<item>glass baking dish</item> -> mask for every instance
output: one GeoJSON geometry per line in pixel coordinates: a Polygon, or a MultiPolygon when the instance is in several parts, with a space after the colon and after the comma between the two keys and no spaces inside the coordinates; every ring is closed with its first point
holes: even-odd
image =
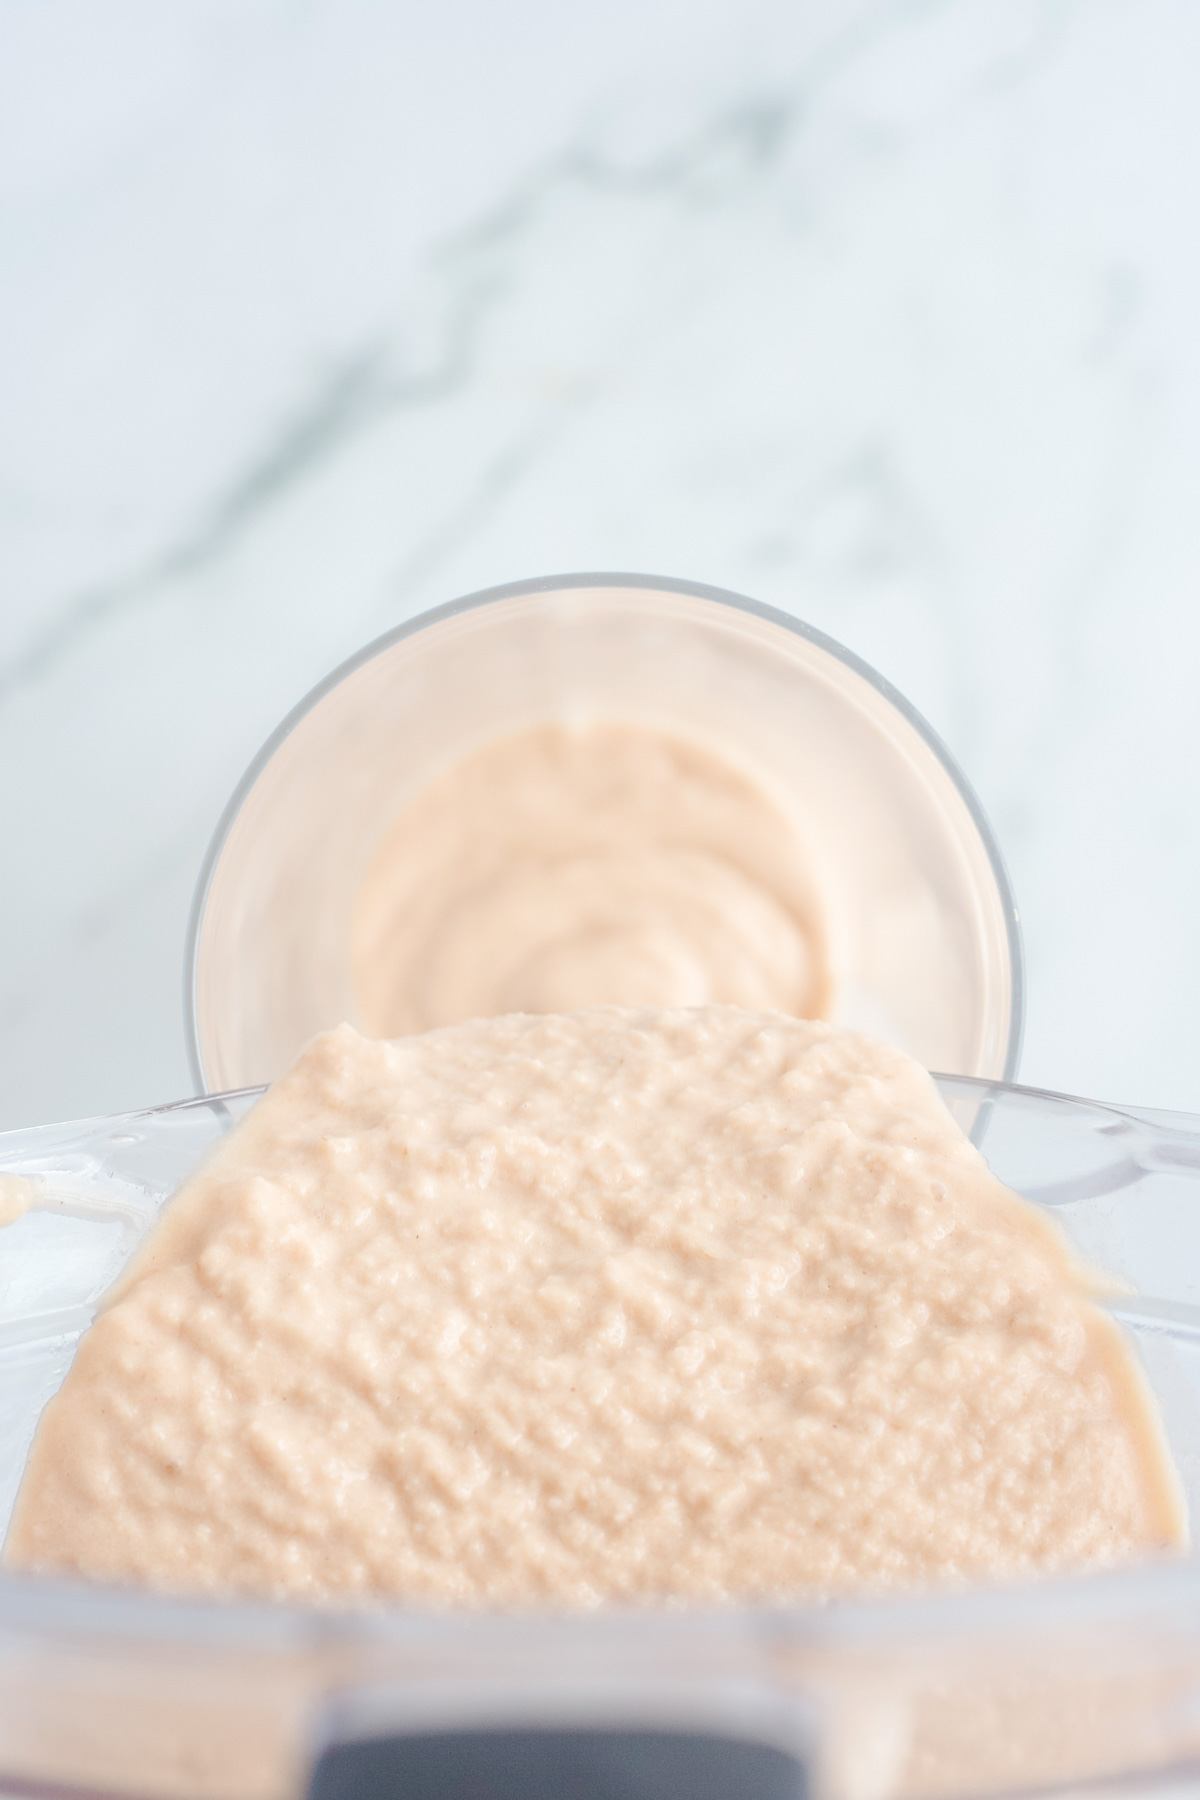
{"type": "Polygon", "coordinates": [[[884,1037],[928,1066],[993,1080],[1015,1077],[1023,1023],[1023,964],[1016,907],[995,836],[961,769],[908,701],[851,652],[798,619],[723,590],[666,577],[577,573],[533,579],[467,596],[404,623],[333,671],[283,721],[251,764],[224,812],[199,878],[186,951],[185,1028],[197,1091],[219,1091],[274,1080],[317,1031],[358,1016],[351,953],[357,899],[372,858],[398,811],[437,775],[489,741],[546,721],[622,720],[701,739],[765,784],[795,823],[823,904],[834,987],[831,1018],[884,1037]]]}
{"type": "MultiPolygon", "coordinates": [[[[569,1618],[323,1611],[179,1601],[0,1574],[0,1794],[222,1796],[224,1800],[344,1800],[366,1793],[513,1800],[776,1800],[810,1791],[833,1800],[908,1800],[1105,1789],[1127,1794],[1200,1790],[1200,1568],[1192,1557],[1087,1578],[876,1603],[698,1613],[682,1609],[569,1618]]],[[[1200,1518],[1200,1119],[1119,1109],[1003,1084],[947,1076],[938,1085],[999,1176],[1052,1213],[1085,1258],[1112,1276],[1111,1308],[1132,1336],[1160,1405],[1192,1520],[1200,1518]]],[[[114,1117],[0,1136],[0,1172],[34,1179],[36,1206],[0,1231],[0,1522],[6,1524],[39,1413],[64,1376],[93,1309],[175,1188],[256,1098],[253,1090],[114,1117]]],[[[0,1184],[0,1202],[22,1191],[0,1184]]]]}

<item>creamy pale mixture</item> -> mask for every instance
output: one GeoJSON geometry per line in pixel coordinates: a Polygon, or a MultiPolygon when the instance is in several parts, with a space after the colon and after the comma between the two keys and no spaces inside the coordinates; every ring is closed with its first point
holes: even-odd
{"type": "Polygon", "coordinates": [[[40,1186],[34,1179],[6,1173],[0,1175],[0,1228],[14,1223],[28,1211],[36,1206],[40,1197],[40,1186]]]}
{"type": "Polygon", "coordinates": [[[368,1041],[346,1026],[318,1038],[178,1196],[83,1342],[65,1385],[44,1413],[6,1547],[9,1565],[193,1589],[313,1598],[384,1595],[431,1603],[562,1603],[809,1596],[1112,1562],[1182,1542],[1181,1508],[1155,1416],[1130,1353],[1053,1227],[992,1177],[917,1065],[884,1044],[822,1024],[708,1008],[499,1017],[395,1042],[368,1041]]]}
{"type": "Polygon", "coordinates": [[[477,1017],[506,1013],[566,1011],[595,1004],[692,1006],[715,1002],[809,1017],[823,1017],[831,994],[825,935],[808,859],[796,823],[759,781],[707,745],[633,722],[533,727],[482,747],[426,785],[392,824],[369,868],[358,902],[352,944],[355,993],[364,1030],[388,1038],[477,1017]]]}

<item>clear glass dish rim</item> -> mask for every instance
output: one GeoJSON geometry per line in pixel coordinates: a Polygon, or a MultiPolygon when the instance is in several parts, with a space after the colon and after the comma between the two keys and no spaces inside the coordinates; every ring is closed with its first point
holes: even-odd
{"type": "Polygon", "coordinates": [[[184,1029],[189,1068],[198,1098],[207,1094],[198,1033],[197,974],[200,932],[215,871],[232,828],[252,788],[281,745],[327,695],[361,667],[404,640],[429,627],[502,601],[539,593],[596,588],[657,591],[699,599],[762,619],[803,639],[853,671],[903,716],[943,767],[962,800],[982,842],[1001,901],[1009,955],[1011,988],[1009,1030],[1001,1081],[1010,1085],[1019,1063],[1024,1030],[1026,981],[1023,940],[1015,895],[997,839],[981,803],[948,747],[915,706],[870,664],[824,632],[779,609],[730,590],[681,578],[625,572],[577,572],[528,578],[479,590],[425,611],[378,636],[333,669],[288,712],[251,761],[224,807],[203,860],[191,904],[185,941],[183,995],[184,1029]]]}

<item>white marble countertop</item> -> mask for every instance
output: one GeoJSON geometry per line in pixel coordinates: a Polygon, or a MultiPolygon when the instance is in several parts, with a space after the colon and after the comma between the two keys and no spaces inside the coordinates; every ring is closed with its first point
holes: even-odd
{"type": "Polygon", "coordinates": [[[240,771],[279,718],[331,665],[394,623],[462,592],[535,573],[605,567],[678,574],[743,591],[809,619],[865,656],[910,695],[951,745],[996,824],[1022,908],[1030,970],[1024,1080],[1102,1098],[1200,1111],[1200,119],[1200,10],[1189,0],[950,0],[871,5],[825,0],[609,0],[588,6],[179,0],[17,0],[0,21],[0,1126],[134,1107],[190,1092],[180,1015],[183,939],[191,891],[209,834],[240,771]]]}

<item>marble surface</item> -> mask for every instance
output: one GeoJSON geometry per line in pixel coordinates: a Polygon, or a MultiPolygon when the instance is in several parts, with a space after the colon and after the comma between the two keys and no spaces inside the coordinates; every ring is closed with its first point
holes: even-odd
{"type": "Polygon", "coordinates": [[[185,918],[201,856],[230,788],[276,720],[335,662],[397,621],[465,591],[534,573],[600,567],[675,573],[741,590],[806,617],[863,654],[909,694],[953,747],[997,827],[1022,907],[1030,973],[1024,1080],[1107,1099],[1200,1110],[1200,245],[1199,9],[1189,0],[950,0],[871,5],[827,0],[610,0],[591,6],[173,0],[47,0],[0,7],[0,1125],[134,1107],[190,1092],[179,999],[185,918]]]}

